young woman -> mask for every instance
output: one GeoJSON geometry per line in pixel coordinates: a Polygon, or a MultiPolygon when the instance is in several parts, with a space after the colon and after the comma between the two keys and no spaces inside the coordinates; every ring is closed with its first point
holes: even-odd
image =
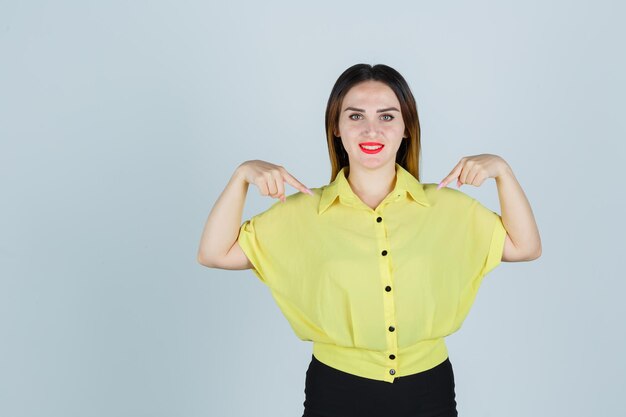
{"type": "Polygon", "coordinates": [[[197,261],[208,267],[236,270],[250,268],[269,289],[299,339],[313,342],[313,353],[305,381],[304,416],[366,417],[371,416],[457,416],[454,377],[444,338],[460,328],[472,305],[483,277],[502,261],[529,261],[541,256],[540,236],[530,206],[508,163],[498,155],[484,154],[463,157],[438,185],[419,182],[420,130],[415,100],[404,78],[390,66],[357,64],[343,72],[333,87],[326,109],[326,134],[332,170],[329,184],[310,190],[282,166],[259,160],[247,161],[239,165],[209,214],[201,239],[197,261]],[[445,187],[451,182],[480,186],[488,177],[496,180],[502,216],[492,211],[459,190],[445,187]],[[240,224],[248,185],[253,183],[263,195],[280,199],[267,210],[240,224]],[[286,197],[285,182],[300,191],[286,197]]]}

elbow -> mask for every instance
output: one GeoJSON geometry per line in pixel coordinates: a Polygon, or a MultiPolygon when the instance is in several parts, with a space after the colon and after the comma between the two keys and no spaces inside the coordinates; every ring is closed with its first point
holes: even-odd
{"type": "Polygon", "coordinates": [[[202,256],[203,255],[199,254],[197,256],[197,261],[200,265],[209,267],[206,261],[202,256]]]}
{"type": "Polygon", "coordinates": [[[536,254],[534,259],[538,259],[541,255],[542,254],[542,250],[543,249],[539,248],[536,254]]]}
{"type": "Polygon", "coordinates": [[[197,254],[197,262],[201,265],[210,268],[216,268],[216,264],[202,253],[200,250],[197,254]]]}
{"type": "Polygon", "coordinates": [[[530,261],[538,259],[540,257],[542,253],[542,249],[540,245],[532,252],[531,253],[527,258],[528,261],[530,261]]]}

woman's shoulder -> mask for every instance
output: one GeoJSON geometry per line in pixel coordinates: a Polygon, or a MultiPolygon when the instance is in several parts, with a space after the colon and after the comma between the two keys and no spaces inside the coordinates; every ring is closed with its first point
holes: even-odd
{"type": "Polygon", "coordinates": [[[303,223],[313,215],[317,214],[317,211],[324,186],[311,189],[313,195],[298,191],[290,195],[287,195],[284,202],[279,200],[275,201],[271,206],[256,216],[262,216],[266,218],[271,218],[287,220],[298,219],[303,223]]]}
{"type": "Polygon", "coordinates": [[[443,187],[437,190],[438,184],[436,183],[423,183],[422,186],[427,199],[432,207],[456,209],[466,209],[476,200],[462,191],[451,187],[443,187]]]}

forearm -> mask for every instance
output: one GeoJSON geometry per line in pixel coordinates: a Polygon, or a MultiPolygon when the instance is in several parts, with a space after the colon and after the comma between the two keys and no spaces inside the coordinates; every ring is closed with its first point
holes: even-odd
{"type": "Polygon", "coordinates": [[[209,265],[218,259],[222,259],[229,251],[232,247],[237,239],[242,219],[242,215],[249,184],[245,181],[239,166],[233,174],[225,188],[216,201],[209,214],[203,230],[197,256],[198,262],[209,265]]]}
{"type": "Polygon", "coordinates": [[[500,174],[495,177],[501,210],[502,221],[512,242],[519,251],[527,254],[528,258],[533,259],[540,256],[541,252],[541,241],[537,225],[530,205],[521,186],[517,180],[512,170],[508,164],[505,164],[500,174]]]}

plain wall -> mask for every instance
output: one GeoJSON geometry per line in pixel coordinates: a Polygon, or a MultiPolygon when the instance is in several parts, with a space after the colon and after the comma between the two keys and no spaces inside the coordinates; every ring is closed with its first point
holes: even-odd
{"type": "MultiPolygon", "coordinates": [[[[620,410],[626,371],[624,324],[624,192],[622,187],[625,128],[624,108],[626,60],[623,50],[625,7],[618,1],[343,2],[79,1],[0,2],[0,415],[13,417],[180,416],[300,416],[303,410],[305,373],[313,346],[297,339],[265,287],[250,270],[232,271],[205,268],[195,261],[201,232],[209,212],[234,170],[244,160],[261,159],[283,165],[309,188],[328,184],[330,171],[324,128],[324,111],[332,85],[343,70],[356,63],[388,64],[405,76],[416,98],[422,130],[422,183],[440,182],[463,156],[484,153],[499,154],[509,163],[532,205],[542,238],[543,254],[536,262],[503,263],[486,277],[463,328],[446,339],[455,374],[458,409],[461,416],[564,416],[615,415],[620,410]]],[[[500,213],[496,184],[492,178],[480,187],[464,186],[460,189],[500,213]]],[[[250,186],[242,221],[268,208],[275,201],[250,186]]]]}

